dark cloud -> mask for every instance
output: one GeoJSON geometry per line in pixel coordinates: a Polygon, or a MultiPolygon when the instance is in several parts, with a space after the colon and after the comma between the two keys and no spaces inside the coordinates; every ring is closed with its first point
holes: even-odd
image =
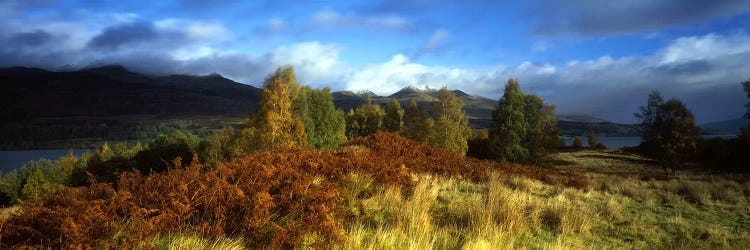
{"type": "Polygon", "coordinates": [[[362,10],[366,12],[377,13],[402,13],[402,14],[428,11],[447,6],[453,4],[460,3],[460,1],[450,0],[435,0],[431,1],[427,0],[410,1],[392,0],[384,0],[380,1],[377,1],[370,5],[364,7],[362,10]]]}
{"type": "Polygon", "coordinates": [[[6,44],[16,45],[24,47],[36,47],[45,44],[53,39],[53,35],[47,32],[41,30],[37,30],[32,32],[26,32],[18,33],[11,35],[6,44]]]}
{"type": "Polygon", "coordinates": [[[95,37],[88,43],[88,47],[96,49],[116,49],[122,46],[151,41],[153,41],[157,39],[159,35],[152,24],[148,22],[134,22],[111,27],[106,29],[100,34],[95,37]]]}
{"type": "Polygon", "coordinates": [[[586,36],[593,35],[618,35],[649,31],[719,18],[726,18],[750,12],[750,1],[724,0],[701,1],[665,0],[639,0],[617,1],[585,0],[568,1],[556,0],[556,1],[540,3],[529,10],[527,18],[533,20],[533,34],[543,36],[578,35],[586,36]]]}
{"type": "Polygon", "coordinates": [[[670,63],[656,66],[644,69],[646,71],[651,74],[662,75],[662,74],[675,75],[691,75],[702,74],[708,72],[712,70],[712,65],[706,60],[693,60],[691,61],[675,63],[670,63]]]}

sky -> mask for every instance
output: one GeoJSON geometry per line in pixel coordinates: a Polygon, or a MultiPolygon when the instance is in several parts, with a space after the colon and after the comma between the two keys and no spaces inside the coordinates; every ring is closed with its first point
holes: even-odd
{"type": "Polygon", "coordinates": [[[148,1],[2,0],[0,5],[0,67],[23,66],[62,71],[113,64],[118,64],[137,72],[157,75],[218,73],[232,80],[261,87],[266,76],[280,65],[294,65],[300,83],[317,87],[329,87],[333,90],[369,90],[381,95],[388,95],[406,86],[459,89],[471,94],[498,100],[509,77],[518,79],[524,92],[538,95],[558,107],[556,113],[590,115],[617,122],[635,123],[634,113],[645,103],[649,92],[658,90],[667,98],[681,98],[694,113],[698,123],[740,118],[747,100],[740,84],[750,78],[750,0],[639,0],[617,1],[583,0],[559,1],[490,1],[482,0],[446,1],[210,1],[206,0],[148,1]]]}

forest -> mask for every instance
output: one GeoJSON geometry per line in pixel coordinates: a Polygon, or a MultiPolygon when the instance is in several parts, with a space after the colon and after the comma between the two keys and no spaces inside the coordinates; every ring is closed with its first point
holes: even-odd
{"type": "MultiPolygon", "coordinates": [[[[596,130],[586,131],[570,146],[563,145],[554,106],[536,95],[524,93],[518,79],[509,79],[492,115],[490,129],[471,129],[463,101],[444,86],[428,107],[414,100],[404,107],[395,99],[381,105],[367,96],[365,102],[348,110],[337,109],[330,88],[318,89],[298,83],[293,67],[285,66],[266,76],[258,109],[240,125],[196,133],[178,125],[153,130],[150,141],[105,144],[93,152],[79,156],[71,154],[55,160],[36,160],[0,177],[0,248],[133,249],[250,249],[263,248],[364,249],[635,248],[739,249],[750,244],[750,134],[747,127],[734,139],[701,139],[692,113],[680,99],[666,99],[655,90],[635,114],[642,132],[641,145],[616,151],[596,142],[596,130]]],[[[740,84],[748,97],[746,118],[750,119],[750,80],[740,84]]]]}

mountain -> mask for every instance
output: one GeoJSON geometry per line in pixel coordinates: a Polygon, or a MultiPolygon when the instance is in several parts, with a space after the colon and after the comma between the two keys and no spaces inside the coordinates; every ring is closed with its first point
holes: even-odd
{"type": "Polygon", "coordinates": [[[748,126],[748,120],[743,118],[736,118],[738,119],[733,119],[721,121],[706,123],[698,125],[705,134],[739,134],[740,128],[744,126],[748,126]]]}
{"type": "Polygon", "coordinates": [[[257,108],[261,90],[255,87],[235,82],[218,75],[200,76],[175,75],[163,77],[149,76],[132,72],[120,66],[107,66],[67,72],[55,72],[38,69],[24,68],[12,68],[0,69],[0,121],[14,121],[47,117],[60,117],[91,116],[100,117],[138,115],[157,115],[163,117],[208,116],[248,116],[257,108]]]}
{"type": "MultiPolygon", "coordinates": [[[[491,124],[491,120],[492,112],[497,105],[497,101],[482,97],[473,96],[459,90],[454,90],[451,92],[464,101],[464,111],[469,118],[469,126],[476,128],[488,128],[491,124]]],[[[371,96],[373,102],[382,104],[383,106],[392,99],[397,99],[402,106],[406,106],[413,100],[424,107],[431,114],[432,110],[430,103],[437,100],[439,90],[435,89],[427,89],[421,90],[412,86],[408,86],[388,96],[371,96]]],[[[333,93],[335,103],[337,107],[346,110],[354,108],[364,102],[366,96],[350,91],[338,91],[333,93]]]]}

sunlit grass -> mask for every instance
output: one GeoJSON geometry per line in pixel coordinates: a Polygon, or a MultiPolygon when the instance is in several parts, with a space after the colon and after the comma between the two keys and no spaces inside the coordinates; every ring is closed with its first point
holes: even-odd
{"type": "MultiPolygon", "coordinates": [[[[741,249],[750,244],[750,217],[745,182],[716,175],[699,175],[683,174],[673,179],[661,180],[650,179],[642,180],[641,176],[612,175],[601,172],[587,175],[592,179],[589,187],[581,189],[565,188],[522,177],[511,177],[494,174],[485,182],[473,182],[461,179],[425,176],[414,177],[419,180],[413,191],[380,186],[374,194],[358,201],[365,211],[348,224],[347,237],[339,248],[348,249],[566,249],[658,248],[667,249],[741,249]]],[[[649,166],[629,166],[631,170],[649,166]]]]}
{"type": "Polygon", "coordinates": [[[185,249],[206,250],[240,250],[247,249],[244,245],[243,241],[239,239],[233,239],[223,238],[211,240],[201,238],[194,235],[186,234],[176,234],[174,235],[164,235],[155,237],[152,241],[152,246],[157,249],[170,250],[181,250],[185,249]]]}

